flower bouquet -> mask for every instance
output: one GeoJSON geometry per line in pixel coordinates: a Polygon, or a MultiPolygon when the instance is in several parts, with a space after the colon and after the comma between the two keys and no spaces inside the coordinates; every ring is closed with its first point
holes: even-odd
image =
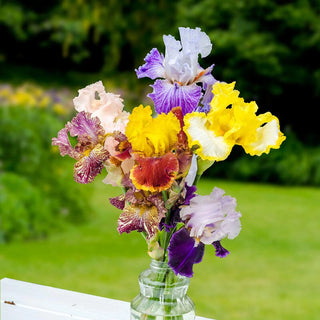
{"type": "Polygon", "coordinates": [[[236,84],[217,81],[212,75],[213,65],[204,70],[198,63],[199,55],[203,58],[210,54],[212,45],[208,36],[199,29],[179,28],[180,42],[170,35],[163,37],[165,48],[164,55],[154,48],[145,58],[145,63],[136,70],[138,78],[147,77],[155,80],[152,93],[148,95],[154,102],[154,113],[150,106],[141,105],[133,109],[131,114],[123,110],[123,100],[117,95],[106,92],[101,81],[85,87],[73,101],[77,114],[53,139],[53,144],[58,146],[62,156],[68,155],[76,160],[74,167],[74,180],[80,183],[90,183],[105,167],[107,172],[104,183],[122,187],[123,194],[110,199],[111,204],[122,211],[118,220],[118,233],[137,231],[145,238],[152,261],[149,269],[143,272],[139,279],[141,292],[131,303],[131,319],[193,319],[195,315],[193,302],[186,295],[189,279],[193,274],[193,265],[202,261],[206,244],[214,249],[216,257],[226,257],[230,252],[220,243],[224,238],[233,239],[239,234],[241,227],[240,221],[241,213],[236,211],[236,199],[227,195],[220,188],[214,188],[210,195],[198,195],[196,185],[204,171],[216,162],[226,159],[235,145],[239,145],[250,155],[261,155],[279,147],[286,137],[280,132],[278,118],[268,112],[257,116],[258,107],[254,101],[246,102],[234,88],[236,84]],[[69,136],[77,138],[76,146],[71,145],[69,136]]]}

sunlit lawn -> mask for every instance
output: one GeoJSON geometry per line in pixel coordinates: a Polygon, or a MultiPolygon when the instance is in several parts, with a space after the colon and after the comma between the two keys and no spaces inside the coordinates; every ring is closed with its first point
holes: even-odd
{"type": "MultiPolygon", "coordinates": [[[[238,200],[238,208],[242,213],[242,230],[237,239],[222,243],[232,252],[226,259],[215,258],[213,247],[207,246],[203,262],[195,266],[195,274],[190,286],[189,294],[196,304],[197,314],[219,320],[243,319],[248,320],[272,320],[277,319],[299,320],[303,319],[314,320],[319,319],[320,303],[320,218],[320,189],[299,187],[286,187],[207,180],[200,183],[200,194],[209,193],[214,185],[221,187],[238,200]]],[[[139,273],[148,266],[149,260],[143,238],[137,233],[118,235],[116,225],[119,212],[108,204],[108,197],[117,195],[120,191],[108,187],[98,181],[92,186],[83,186],[95,190],[93,201],[94,207],[92,222],[78,227],[69,228],[61,233],[41,241],[0,245],[0,278],[6,277],[118,299],[129,301],[139,292],[137,278],[139,273]]]]}

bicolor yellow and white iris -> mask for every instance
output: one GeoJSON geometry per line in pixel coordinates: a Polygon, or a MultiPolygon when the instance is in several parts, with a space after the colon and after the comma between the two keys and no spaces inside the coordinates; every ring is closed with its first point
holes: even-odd
{"type": "Polygon", "coordinates": [[[243,99],[239,97],[239,91],[234,90],[235,82],[229,84],[218,82],[213,87],[213,91],[214,97],[211,103],[211,109],[207,114],[200,112],[195,112],[185,115],[184,120],[185,123],[184,130],[188,137],[189,147],[194,149],[196,154],[204,160],[215,161],[220,161],[226,159],[230,153],[234,145],[239,145],[243,147],[246,153],[253,155],[260,155],[264,153],[269,153],[271,148],[275,149],[279,148],[285,137],[280,130],[278,118],[268,112],[260,115],[256,115],[258,108],[257,104],[253,101],[246,103],[243,99]]]}

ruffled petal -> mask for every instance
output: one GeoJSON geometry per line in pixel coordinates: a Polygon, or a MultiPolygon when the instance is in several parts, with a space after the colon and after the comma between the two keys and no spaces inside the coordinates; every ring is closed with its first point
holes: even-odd
{"type": "Polygon", "coordinates": [[[115,207],[118,209],[123,210],[125,206],[125,195],[121,195],[116,197],[110,198],[109,199],[110,203],[115,207]]]}
{"type": "Polygon", "coordinates": [[[78,90],[79,95],[75,98],[74,97],[73,101],[75,108],[78,112],[82,112],[83,111],[92,113],[96,111],[96,110],[100,108],[100,100],[95,99],[97,94],[101,100],[103,94],[105,91],[102,81],[98,81],[98,82],[92,84],[85,87],[85,88],[78,90]]]}
{"type": "Polygon", "coordinates": [[[209,124],[208,128],[218,136],[222,137],[231,144],[241,145],[249,155],[260,155],[263,153],[269,153],[271,148],[277,149],[285,139],[284,135],[280,131],[279,123],[278,119],[269,112],[260,115],[256,115],[258,108],[257,104],[253,101],[246,103],[243,99],[239,97],[239,91],[234,90],[234,82],[230,84],[224,83],[216,83],[213,87],[214,98],[211,103],[211,110],[207,115],[207,119],[209,124]]]}
{"type": "Polygon", "coordinates": [[[230,254],[230,252],[221,245],[220,241],[216,241],[211,244],[214,246],[215,250],[215,255],[218,257],[223,258],[230,254]]]}
{"type": "Polygon", "coordinates": [[[184,115],[193,112],[197,107],[201,97],[201,87],[193,83],[193,84],[185,86],[180,85],[176,82],[172,83],[166,80],[156,80],[154,85],[152,85],[153,89],[152,93],[148,95],[153,100],[155,105],[155,109],[157,113],[168,113],[172,108],[180,106],[184,115]]]}
{"type": "Polygon", "coordinates": [[[146,63],[135,70],[138,78],[140,78],[147,77],[152,79],[161,78],[165,78],[165,72],[163,64],[164,57],[159,52],[156,48],[153,48],[148,55],[144,59],[146,63]]]}
{"type": "Polygon", "coordinates": [[[134,108],[129,118],[129,122],[126,129],[126,135],[131,145],[134,152],[143,153],[146,157],[155,156],[161,156],[174,149],[177,143],[178,139],[177,135],[181,129],[179,121],[173,113],[163,114],[159,114],[156,118],[152,118],[152,111],[149,105],[144,108],[141,104],[141,106],[134,108]]]}
{"type": "Polygon", "coordinates": [[[126,205],[118,220],[118,231],[121,235],[123,232],[130,233],[131,231],[146,232],[147,234],[147,238],[150,239],[155,233],[158,229],[159,224],[161,219],[155,206],[149,206],[141,205],[137,206],[131,205],[126,205]]]}
{"type": "Polygon", "coordinates": [[[97,175],[100,174],[104,166],[103,163],[105,161],[109,158],[109,153],[104,149],[102,145],[97,145],[90,153],[88,156],[84,156],[78,161],[76,163],[74,167],[74,178],[76,182],[86,184],[92,182],[97,175]]]}
{"type": "Polygon", "coordinates": [[[203,57],[207,56],[210,52],[212,47],[209,37],[199,28],[194,29],[186,28],[179,28],[181,42],[178,41],[170,35],[163,37],[166,49],[165,53],[164,66],[166,74],[166,78],[171,82],[178,82],[182,85],[185,85],[193,83],[197,77],[199,73],[198,58],[199,54],[203,57]]]}
{"type": "Polygon", "coordinates": [[[184,51],[187,53],[193,53],[200,54],[202,58],[203,58],[209,55],[212,49],[212,45],[209,36],[199,28],[192,29],[188,27],[187,28],[183,27],[180,27],[179,30],[181,41],[182,46],[184,51]]]}
{"type": "Polygon", "coordinates": [[[262,126],[257,129],[257,140],[252,143],[248,145],[243,145],[244,150],[251,155],[256,155],[260,156],[263,153],[269,154],[271,148],[275,149],[279,148],[281,144],[286,138],[280,130],[279,122],[277,118],[273,116],[269,122],[262,126]]]}
{"type": "Polygon", "coordinates": [[[79,90],[79,95],[73,100],[75,108],[78,112],[86,112],[90,113],[93,117],[97,117],[100,119],[102,127],[103,127],[106,133],[111,133],[115,131],[119,131],[124,132],[125,126],[128,120],[128,116],[129,114],[125,111],[123,111],[124,106],[123,101],[120,96],[112,93],[106,93],[103,85],[101,81],[96,82],[96,83],[89,85],[84,88],[79,90]]]}
{"type": "Polygon", "coordinates": [[[70,142],[68,134],[69,130],[68,128],[62,128],[58,133],[57,138],[52,138],[52,145],[55,145],[59,147],[59,149],[61,156],[69,155],[71,157],[78,160],[81,156],[78,152],[75,151],[70,142]]]}
{"type": "Polygon", "coordinates": [[[86,112],[82,111],[75,116],[71,121],[66,124],[65,128],[64,128],[58,132],[58,137],[52,139],[52,144],[59,146],[60,152],[62,156],[67,155],[75,159],[79,160],[83,155],[88,153],[93,149],[95,145],[99,144],[104,138],[105,131],[102,127],[98,118],[92,118],[90,114],[86,112]],[[69,139],[68,132],[73,137],[77,137],[77,144],[73,148],[69,139]]]}
{"type": "Polygon", "coordinates": [[[66,127],[68,128],[71,136],[74,137],[76,136],[81,137],[81,135],[85,139],[90,140],[90,143],[94,144],[99,142],[101,136],[104,136],[105,132],[98,117],[91,117],[90,113],[82,111],[75,116],[72,121],[68,123],[66,127]]]}
{"type": "Polygon", "coordinates": [[[180,214],[181,219],[186,222],[186,226],[190,231],[190,236],[200,239],[201,242],[205,244],[209,244],[227,237],[231,239],[235,238],[239,233],[241,229],[240,219],[241,215],[240,213],[235,211],[236,205],[236,199],[229,196],[224,196],[224,190],[218,188],[214,188],[210,195],[202,196],[198,195],[191,199],[189,206],[185,206],[181,209],[180,214]]]}
{"type": "Polygon", "coordinates": [[[137,159],[137,164],[133,168],[130,173],[130,177],[133,183],[137,189],[142,190],[154,192],[160,192],[169,188],[170,188],[176,177],[176,175],[179,169],[179,163],[174,154],[170,152],[159,158],[147,157],[137,159]]]}
{"type": "Polygon", "coordinates": [[[205,113],[197,112],[193,112],[193,113],[186,115],[184,119],[185,123],[184,130],[188,136],[189,148],[196,147],[195,153],[200,156],[203,160],[220,161],[226,159],[230,153],[234,144],[229,142],[224,139],[224,136],[217,136],[214,131],[208,128],[208,120],[205,113]]]}
{"type": "Polygon", "coordinates": [[[175,274],[179,274],[188,277],[193,277],[193,265],[202,261],[205,246],[201,243],[196,244],[196,241],[190,237],[189,233],[186,228],[182,228],[174,233],[170,241],[168,249],[168,254],[169,258],[168,265],[174,270],[175,274]]]}
{"type": "Polygon", "coordinates": [[[125,127],[128,121],[129,112],[123,111],[124,106],[123,101],[120,96],[112,93],[104,93],[100,108],[96,110],[96,111],[92,113],[92,117],[97,117],[100,119],[102,127],[103,127],[106,133],[111,133],[115,131],[119,131],[124,133],[125,127]]]}

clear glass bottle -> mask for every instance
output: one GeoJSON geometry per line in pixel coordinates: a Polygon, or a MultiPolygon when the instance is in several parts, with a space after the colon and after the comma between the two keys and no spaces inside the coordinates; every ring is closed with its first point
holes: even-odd
{"type": "Polygon", "coordinates": [[[173,270],[164,262],[152,260],[150,266],[150,268],[142,272],[139,277],[140,293],[135,297],[131,303],[131,320],[195,320],[195,307],[193,301],[186,295],[190,280],[189,278],[174,274],[173,270]]]}

